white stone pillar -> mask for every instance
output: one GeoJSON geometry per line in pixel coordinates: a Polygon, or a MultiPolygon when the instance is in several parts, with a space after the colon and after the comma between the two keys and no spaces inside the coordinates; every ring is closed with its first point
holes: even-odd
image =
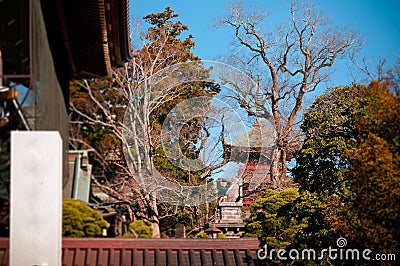
{"type": "Polygon", "coordinates": [[[13,131],[11,135],[11,184],[10,217],[10,266],[17,266],[25,265],[30,266],[61,265],[62,237],[62,181],[63,151],[62,140],[58,132],[48,131],[13,131]]]}

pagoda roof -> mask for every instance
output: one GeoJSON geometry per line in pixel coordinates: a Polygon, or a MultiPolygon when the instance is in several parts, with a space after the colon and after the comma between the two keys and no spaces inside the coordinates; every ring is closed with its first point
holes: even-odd
{"type": "Polygon", "coordinates": [[[253,149],[254,148],[258,148],[260,149],[265,148],[269,148],[274,146],[275,136],[275,131],[270,127],[261,119],[257,119],[253,126],[244,134],[232,140],[228,145],[235,147],[240,147],[253,149]]]}

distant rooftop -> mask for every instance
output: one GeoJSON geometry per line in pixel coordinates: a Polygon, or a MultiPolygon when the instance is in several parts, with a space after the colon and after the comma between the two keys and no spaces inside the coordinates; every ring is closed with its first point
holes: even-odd
{"type": "Polygon", "coordinates": [[[229,145],[236,147],[254,148],[271,147],[274,145],[275,136],[274,135],[274,131],[269,127],[267,125],[263,120],[257,119],[253,126],[245,133],[237,138],[233,139],[229,145]]]}
{"type": "MultiPolygon", "coordinates": [[[[280,265],[278,264],[261,264],[261,262],[257,257],[257,252],[259,248],[259,241],[255,238],[227,239],[113,239],[85,238],[73,239],[63,238],[63,247],[62,266],[91,266],[100,265],[104,266],[131,265],[165,266],[169,265],[174,266],[190,266],[194,265],[201,266],[209,265],[207,266],[260,265],[280,265]]],[[[8,265],[8,261],[9,251],[7,238],[0,238],[0,265],[8,265]]]]}

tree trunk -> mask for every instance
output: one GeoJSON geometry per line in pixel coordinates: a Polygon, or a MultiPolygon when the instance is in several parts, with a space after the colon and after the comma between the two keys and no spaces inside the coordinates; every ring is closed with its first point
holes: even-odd
{"type": "Polygon", "coordinates": [[[286,176],[287,167],[287,163],[286,158],[287,160],[287,155],[284,147],[278,143],[276,148],[274,149],[272,162],[270,167],[271,181],[273,183],[274,187],[278,187],[281,183],[281,182],[286,176]]]}
{"type": "Polygon", "coordinates": [[[274,185],[277,184],[280,178],[280,160],[282,151],[281,150],[279,147],[277,147],[274,149],[272,162],[270,167],[271,181],[274,185]]]}
{"type": "Polygon", "coordinates": [[[150,200],[149,198],[150,203],[149,218],[153,231],[152,238],[160,238],[160,230],[157,205],[156,199],[154,196],[150,195],[150,200]]]}

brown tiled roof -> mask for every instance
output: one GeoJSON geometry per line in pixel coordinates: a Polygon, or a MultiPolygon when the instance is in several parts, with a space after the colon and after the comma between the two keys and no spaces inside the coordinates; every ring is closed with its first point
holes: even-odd
{"type": "MultiPolygon", "coordinates": [[[[112,69],[120,66],[132,57],[132,51],[129,20],[129,0],[56,0],[50,1],[40,0],[48,39],[57,71],[68,77],[71,73],[74,77],[94,77],[110,75],[112,69]]],[[[1,31],[0,42],[0,48],[3,52],[4,70],[5,75],[20,75],[24,77],[7,77],[13,80],[21,81],[20,79],[31,74],[29,57],[36,56],[29,54],[29,45],[31,41],[29,35],[29,1],[23,0],[2,0],[0,4],[0,27],[1,31]]]]}
{"type": "MultiPolygon", "coordinates": [[[[255,257],[259,247],[259,241],[255,238],[229,239],[128,239],[90,238],[71,239],[65,238],[63,241],[62,266],[100,266],[135,265],[139,266],[144,265],[151,265],[191,266],[195,265],[199,266],[204,265],[212,266],[221,265],[261,265],[259,260],[255,257]]],[[[0,265],[8,265],[9,250],[7,237],[0,240],[0,265]]]]}
{"type": "Polygon", "coordinates": [[[131,44],[129,28],[129,0],[87,0],[83,1],[79,0],[60,0],[61,4],[57,6],[60,17],[61,30],[64,38],[64,43],[71,68],[73,74],[84,77],[101,76],[110,76],[113,68],[120,66],[131,57],[131,44]]]}
{"type": "MultiPolygon", "coordinates": [[[[21,0],[0,0],[0,48],[3,56],[4,76],[5,84],[12,82],[30,87],[31,83],[32,73],[39,71],[33,67],[32,62],[39,62],[45,65],[51,63],[38,56],[36,49],[30,49],[30,43],[39,43],[38,37],[42,36],[43,30],[41,24],[37,22],[42,14],[45,24],[45,28],[54,66],[57,74],[58,81],[63,91],[65,104],[68,108],[69,86],[70,78],[86,78],[110,76],[113,69],[121,66],[132,58],[132,51],[129,20],[129,0],[37,0],[33,1],[21,0]],[[30,8],[30,3],[41,4],[41,14],[35,9],[30,8]],[[35,11],[32,21],[34,25],[31,31],[30,10],[35,11]]],[[[44,48],[46,45],[38,45],[37,48],[44,48]]]]}

